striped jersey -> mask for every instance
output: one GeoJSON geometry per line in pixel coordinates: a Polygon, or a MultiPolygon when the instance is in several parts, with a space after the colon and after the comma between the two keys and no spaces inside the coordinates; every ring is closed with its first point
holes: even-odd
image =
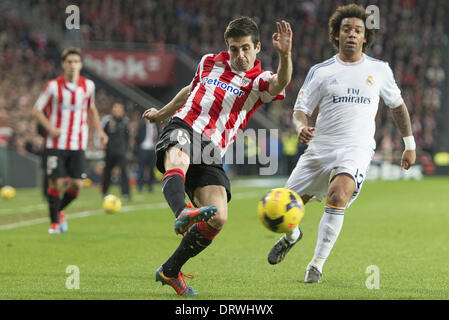
{"type": "Polygon", "coordinates": [[[48,82],[36,103],[34,108],[45,113],[51,125],[61,130],[61,134],[57,137],[47,134],[45,143],[47,149],[72,150],[85,150],[87,146],[88,136],[88,117],[87,110],[94,104],[95,92],[95,87],[94,82],[79,75],[78,84],[66,82],[63,75],[48,82]]]}
{"type": "Polygon", "coordinates": [[[199,64],[194,78],[191,83],[191,93],[186,103],[174,116],[180,118],[192,127],[194,131],[207,136],[220,151],[223,157],[228,147],[234,141],[239,130],[243,130],[252,116],[262,104],[279,99],[284,99],[285,91],[274,97],[268,91],[270,78],[275,75],[271,72],[262,70],[260,61],[256,60],[253,68],[248,71],[237,71],[232,68],[229,55],[226,51],[218,54],[210,54],[203,56],[199,64]]]}
{"type": "Polygon", "coordinates": [[[319,113],[317,118],[315,135],[308,148],[334,148],[340,146],[364,146],[375,149],[374,133],[376,128],[375,119],[381,97],[389,108],[396,108],[404,103],[401,92],[396,83],[391,69],[387,63],[364,54],[362,59],[353,63],[344,62],[336,54],[330,59],[314,66],[310,69],[302,87],[299,91],[294,109],[302,111],[310,116],[319,105],[319,113]]]}

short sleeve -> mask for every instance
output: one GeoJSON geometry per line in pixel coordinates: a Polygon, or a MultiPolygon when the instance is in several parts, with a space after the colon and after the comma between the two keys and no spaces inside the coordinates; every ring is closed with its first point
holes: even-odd
{"type": "Polygon", "coordinates": [[[396,81],[395,81],[393,73],[388,63],[385,63],[384,80],[381,85],[380,91],[380,95],[387,106],[391,108],[395,108],[398,107],[404,103],[403,99],[401,95],[401,92],[397,85],[396,81]]]}
{"type": "Polygon", "coordinates": [[[212,61],[212,65],[208,66],[206,65],[211,64],[211,63],[206,63],[206,59],[209,57],[213,57],[213,54],[207,54],[202,57],[196,69],[196,71],[195,75],[190,84],[192,91],[202,79],[201,79],[205,66],[211,68],[213,65],[213,61],[212,61]]]}
{"type": "Polygon", "coordinates": [[[297,110],[303,111],[306,115],[311,116],[313,112],[317,106],[321,98],[321,89],[320,91],[321,81],[317,71],[312,67],[307,74],[306,79],[298,93],[294,108],[295,112],[297,110]]]}
{"type": "Polygon", "coordinates": [[[56,82],[54,81],[49,81],[46,85],[43,91],[37,100],[34,106],[34,108],[40,111],[44,112],[47,107],[50,106],[52,99],[55,95],[56,90],[55,88],[56,82]]]}
{"type": "Polygon", "coordinates": [[[269,82],[271,78],[275,76],[274,72],[266,71],[262,73],[254,80],[259,91],[262,102],[265,103],[271,102],[277,100],[283,100],[285,97],[285,88],[282,92],[275,96],[272,96],[269,92],[269,82]]]}
{"type": "Polygon", "coordinates": [[[88,101],[87,105],[90,110],[91,106],[95,105],[95,85],[93,81],[89,80],[88,83],[89,83],[88,90],[88,101]]]}

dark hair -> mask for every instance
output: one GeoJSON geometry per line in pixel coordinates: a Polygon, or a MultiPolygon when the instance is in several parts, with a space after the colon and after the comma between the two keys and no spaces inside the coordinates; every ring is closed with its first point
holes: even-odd
{"type": "Polygon", "coordinates": [[[72,54],[76,54],[77,55],[82,59],[81,49],[76,47],[72,47],[64,49],[61,55],[62,62],[63,60],[64,62],[68,55],[72,54]]]}
{"type": "Polygon", "coordinates": [[[243,16],[233,20],[229,23],[224,34],[224,38],[226,42],[230,38],[239,38],[249,36],[250,35],[255,48],[260,40],[259,28],[254,20],[247,16],[243,16]]]}
{"type": "MultiPolygon", "coordinates": [[[[338,51],[339,47],[339,40],[334,39],[339,35],[341,23],[343,19],[348,18],[359,18],[365,23],[367,19],[371,14],[366,12],[362,5],[350,4],[348,5],[338,7],[329,20],[329,40],[334,46],[338,51]]],[[[375,29],[369,29],[365,27],[365,35],[366,43],[363,44],[363,52],[372,45],[375,39],[375,29]]]]}

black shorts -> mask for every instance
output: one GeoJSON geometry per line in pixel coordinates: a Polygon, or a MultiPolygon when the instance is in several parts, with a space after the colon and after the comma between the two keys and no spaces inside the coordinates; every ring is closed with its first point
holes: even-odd
{"type": "Polygon", "coordinates": [[[159,140],[156,146],[156,158],[157,156],[156,166],[161,173],[165,173],[164,161],[166,150],[172,146],[176,146],[188,155],[190,159],[190,163],[189,168],[186,174],[185,190],[192,203],[196,206],[194,202],[194,192],[196,188],[209,185],[222,185],[226,190],[228,203],[231,199],[231,190],[229,180],[223,168],[220,152],[207,137],[193,131],[192,127],[182,120],[174,116],[160,134],[159,140]]]}
{"type": "Polygon", "coordinates": [[[46,173],[48,178],[55,178],[70,177],[76,179],[80,179],[85,178],[86,174],[85,173],[85,154],[83,150],[77,150],[73,151],[69,150],[47,149],[46,152],[46,168],[47,172],[46,173]]]}

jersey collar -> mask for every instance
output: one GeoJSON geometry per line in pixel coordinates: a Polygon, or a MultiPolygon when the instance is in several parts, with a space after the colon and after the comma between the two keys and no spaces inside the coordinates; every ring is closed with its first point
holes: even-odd
{"type": "Polygon", "coordinates": [[[250,78],[254,78],[264,71],[261,69],[261,64],[260,60],[256,59],[253,68],[245,72],[240,72],[233,69],[230,62],[230,56],[228,52],[224,51],[223,51],[214,57],[214,61],[217,62],[221,62],[225,65],[229,66],[230,68],[233,72],[242,75],[243,73],[245,77],[250,78]]]}
{"type": "Polygon", "coordinates": [[[362,58],[359,60],[355,62],[346,62],[340,59],[337,53],[335,56],[336,60],[336,61],[341,64],[347,66],[352,66],[360,64],[364,62],[365,58],[365,54],[363,52],[362,54],[362,58]]]}
{"type": "MultiPolygon", "coordinates": [[[[85,82],[85,78],[80,75],[78,79],[77,87],[82,87],[84,91],[86,90],[85,87],[86,87],[85,82]]],[[[60,83],[61,82],[65,89],[72,91],[67,85],[66,81],[64,77],[64,74],[61,74],[58,79],[59,79],[60,83]]]]}

